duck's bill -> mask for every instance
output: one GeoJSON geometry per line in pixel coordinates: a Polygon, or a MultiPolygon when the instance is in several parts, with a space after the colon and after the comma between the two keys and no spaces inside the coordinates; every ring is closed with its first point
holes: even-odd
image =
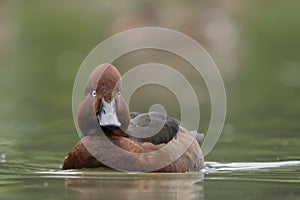
{"type": "Polygon", "coordinates": [[[102,98],[101,106],[100,104],[99,110],[97,115],[100,126],[103,127],[116,128],[121,126],[121,124],[118,119],[116,111],[116,106],[115,99],[111,99],[113,100],[110,102],[108,102],[103,99],[102,98]]]}

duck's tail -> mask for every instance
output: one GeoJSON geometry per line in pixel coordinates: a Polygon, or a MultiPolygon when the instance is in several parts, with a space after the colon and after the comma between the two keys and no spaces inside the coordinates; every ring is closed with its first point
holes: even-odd
{"type": "Polygon", "coordinates": [[[190,131],[191,133],[195,138],[198,142],[202,142],[204,138],[205,134],[204,136],[204,133],[199,133],[196,131],[190,131]]]}

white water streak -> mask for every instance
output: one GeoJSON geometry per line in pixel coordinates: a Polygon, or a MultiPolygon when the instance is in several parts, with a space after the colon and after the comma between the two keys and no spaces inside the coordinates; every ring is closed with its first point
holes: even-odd
{"type": "Polygon", "coordinates": [[[274,168],[293,167],[300,167],[300,161],[294,160],[296,161],[289,161],[269,162],[238,162],[228,163],[208,162],[206,163],[208,168],[207,170],[208,172],[219,171],[244,171],[261,169],[274,168]]]}

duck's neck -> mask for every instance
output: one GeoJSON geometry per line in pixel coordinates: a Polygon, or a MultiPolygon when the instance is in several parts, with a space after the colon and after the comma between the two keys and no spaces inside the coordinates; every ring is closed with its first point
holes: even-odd
{"type": "Polygon", "coordinates": [[[119,136],[121,136],[126,137],[127,135],[128,134],[124,131],[118,128],[112,129],[104,127],[102,127],[102,129],[106,136],[107,135],[109,137],[114,135],[119,136]]]}

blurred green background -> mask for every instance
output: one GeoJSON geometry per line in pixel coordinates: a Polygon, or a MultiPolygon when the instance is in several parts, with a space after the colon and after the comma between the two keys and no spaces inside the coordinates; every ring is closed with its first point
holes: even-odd
{"type": "MultiPolygon", "coordinates": [[[[58,169],[65,155],[79,139],[76,132],[72,116],[72,89],[76,73],[81,63],[88,53],[100,42],[115,33],[135,27],[158,26],[174,29],[189,35],[203,45],[218,65],[224,79],[228,103],[227,117],[223,132],[218,143],[206,159],[212,161],[230,162],[235,161],[268,161],[300,159],[299,150],[300,140],[299,136],[300,130],[300,37],[299,14],[300,1],[219,0],[202,2],[196,1],[123,1],[72,1],[68,0],[56,1],[34,1],[0,0],[0,152],[2,161],[7,161],[35,165],[58,169]]],[[[210,116],[210,106],[209,97],[200,77],[193,77],[192,69],[180,67],[180,63],[163,54],[145,52],[134,52],[119,59],[115,63],[122,73],[138,64],[156,61],[172,65],[182,71],[191,80],[200,98],[201,113],[202,121],[199,130],[205,132],[210,116]]],[[[130,110],[147,111],[148,107],[154,100],[139,90],[130,104],[130,110]]],[[[156,88],[161,95],[154,101],[169,102],[171,98],[165,90],[156,88]]],[[[176,102],[168,113],[177,118],[176,102]]],[[[143,90],[148,91],[146,86],[143,90]]]]}

